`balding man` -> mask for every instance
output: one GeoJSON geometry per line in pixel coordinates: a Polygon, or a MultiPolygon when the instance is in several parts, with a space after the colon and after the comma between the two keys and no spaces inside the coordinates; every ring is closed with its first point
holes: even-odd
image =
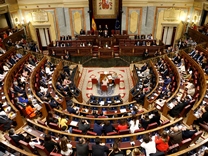
{"type": "Polygon", "coordinates": [[[173,145],[174,144],[178,144],[176,143],[180,144],[183,139],[182,136],[182,132],[183,131],[179,130],[178,126],[174,126],[176,127],[171,127],[171,133],[169,135],[170,139],[170,143],[173,145]]]}

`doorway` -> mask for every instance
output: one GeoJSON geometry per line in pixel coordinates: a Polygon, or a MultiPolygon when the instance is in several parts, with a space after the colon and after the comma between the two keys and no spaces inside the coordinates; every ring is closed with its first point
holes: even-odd
{"type": "Polygon", "coordinates": [[[162,40],[165,45],[168,46],[173,46],[175,38],[176,32],[177,27],[175,26],[163,26],[162,36],[162,40]]]}
{"type": "Polygon", "coordinates": [[[36,28],[36,33],[38,41],[39,48],[41,51],[46,50],[47,50],[47,46],[51,43],[50,31],[49,28],[36,28]]]}

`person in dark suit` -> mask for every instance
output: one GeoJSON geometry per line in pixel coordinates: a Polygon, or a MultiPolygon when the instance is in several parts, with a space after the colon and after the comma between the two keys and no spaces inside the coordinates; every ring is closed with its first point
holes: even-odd
{"type": "Polygon", "coordinates": [[[101,125],[101,121],[96,121],[98,122],[94,123],[93,132],[98,133],[96,134],[100,136],[101,134],[102,136],[103,128],[101,125]]]}
{"type": "Polygon", "coordinates": [[[13,66],[16,62],[16,58],[15,60],[14,55],[11,55],[10,62],[13,66]]]}
{"type": "Polygon", "coordinates": [[[85,35],[85,32],[82,28],[80,31],[80,35],[85,35]]]}
{"type": "Polygon", "coordinates": [[[148,49],[145,49],[144,53],[143,54],[144,58],[147,58],[149,55],[148,49]]]}
{"type": "Polygon", "coordinates": [[[23,94],[24,97],[26,93],[24,89],[25,88],[22,88],[18,86],[18,82],[16,80],[14,83],[14,89],[15,93],[19,93],[23,94]]]}
{"type": "Polygon", "coordinates": [[[76,145],[76,156],[88,156],[89,152],[89,145],[87,144],[85,139],[84,138],[80,138],[78,143],[76,145]]]}
{"type": "Polygon", "coordinates": [[[203,123],[202,124],[205,122],[208,123],[208,106],[204,106],[206,107],[202,107],[201,110],[202,113],[199,115],[201,117],[194,121],[195,124],[203,123]]]}
{"type": "Polygon", "coordinates": [[[191,57],[195,55],[196,49],[195,48],[193,49],[192,50],[189,54],[190,57],[191,55],[191,57]]]}
{"type": "Polygon", "coordinates": [[[25,138],[22,134],[15,134],[15,130],[13,128],[9,130],[9,137],[18,145],[20,140],[23,140],[24,142],[25,138]]]}
{"type": "Polygon", "coordinates": [[[60,152],[60,147],[58,143],[50,137],[52,136],[48,134],[46,136],[45,134],[44,142],[44,146],[49,153],[51,153],[54,149],[55,148],[57,147],[59,150],[60,152]]]}
{"type": "Polygon", "coordinates": [[[140,68],[140,72],[144,72],[147,68],[147,64],[145,62],[144,65],[140,68]]]}
{"type": "Polygon", "coordinates": [[[195,53],[192,57],[194,60],[197,60],[199,56],[199,53],[197,49],[195,53]]]}
{"type": "Polygon", "coordinates": [[[76,110],[73,108],[74,106],[72,102],[68,103],[67,104],[67,111],[72,114],[78,114],[79,112],[80,111],[76,110]]]}
{"type": "Polygon", "coordinates": [[[103,129],[104,134],[107,135],[107,133],[111,132],[116,131],[115,127],[109,122],[111,121],[105,120],[104,124],[103,129]]]}
{"type": "Polygon", "coordinates": [[[65,36],[63,34],[61,37],[60,35],[60,40],[65,40],[65,36]]]}
{"type": "Polygon", "coordinates": [[[164,85],[166,86],[171,83],[171,78],[167,75],[165,79],[164,80],[164,85]]]}
{"type": "Polygon", "coordinates": [[[186,129],[188,128],[184,126],[182,129],[182,135],[183,139],[187,139],[192,137],[197,131],[197,129],[195,125],[190,125],[190,129],[186,129]]]}
{"type": "Polygon", "coordinates": [[[105,145],[101,145],[101,142],[99,137],[96,137],[95,139],[95,143],[96,144],[92,145],[92,156],[106,156],[104,155],[109,153],[109,148],[105,145]]]}
{"type": "Polygon", "coordinates": [[[100,26],[99,24],[98,31],[99,36],[103,36],[103,32],[101,24],[100,26]]]}
{"type": "Polygon", "coordinates": [[[202,62],[204,55],[203,57],[203,52],[200,52],[200,54],[196,61],[200,64],[202,62]]]}
{"type": "Polygon", "coordinates": [[[83,120],[80,120],[79,124],[78,122],[78,129],[82,131],[83,134],[87,134],[85,133],[89,130],[90,126],[90,125],[87,120],[81,119],[83,120]]]}
{"type": "Polygon", "coordinates": [[[184,98],[186,99],[182,99],[181,102],[178,102],[177,105],[176,105],[168,112],[171,117],[177,117],[180,113],[190,102],[190,100],[188,96],[186,97],[184,98]]]}
{"type": "Polygon", "coordinates": [[[150,120],[150,124],[156,122],[157,122],[158,125],[162,124],[160,122],[160,120],[161,116],[159,112],[156,110],[154,111],[153,112],[153,116],[150,120]]]}
{"type": "Polygon", "coordinates": [[[145,114],[145,116],[141,118],[141,124],[144,129],[147,129],[148,125],[149,123],[150,125],[150,120],[148,114],[145,114]]]}

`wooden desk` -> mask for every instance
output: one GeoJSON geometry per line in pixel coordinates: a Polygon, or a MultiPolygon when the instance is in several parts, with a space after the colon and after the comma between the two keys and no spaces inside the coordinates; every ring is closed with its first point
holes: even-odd
{"type": "Polygon", "coordinates": [[[111,48],[107,49],[109,48],[102,48],[98,49],[98,57],[101,58],[113,58],[114,56],[114,50],[111,48]]]}

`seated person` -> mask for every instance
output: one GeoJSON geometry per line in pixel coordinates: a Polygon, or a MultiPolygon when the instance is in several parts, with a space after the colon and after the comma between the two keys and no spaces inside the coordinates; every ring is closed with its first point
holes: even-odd
{"type": "Polygon", "coordinates": [[[192,138],[192,137],[197,131],[197,129],[195,125],[190,125],[190,127],[188,130],[187,127],[183,126],[182,129],[182,138],[185,139],[192,138]]]}
{"type": "Polygon", "coordinates": [[[143,115],[141,117],[141,124],[144,129],[148,129],[147,128],[150,123],[149,115],[147,114],[143,115]]]}
{"type": "Polygon", "coordinates": [[[154,110],[152,114],[153,115],[151,119],[150,118],[150,123],[154,123],[155,121],[159,126],[161,124],[160,121],[161,116],[159,112],[156,110],[154,110]]]}
{"type": "Polygon", "coordinates": [[[111,121],[105,120],[104,122],[103,131],[106,136],[108,132],[109,133],[115,131],[115,127],[109,122],[111,121]]]}
{"type": "Polygon", "coordinates": [[[101,121],[97,120],[99,121],[97,121],[94,123],[93,132],[97,133],[98,136],[102,135],[103,129],[102,124],[101,126],[101,121]]]}
{"type": "Polygon", "coordinates": [[[16,122],[15,124],[8,116],[1,106],[2,106],[2,103],[0,103],[0,125],[3,124],[3,131],[6,131],[10,129],[15,126],[16,122]]]}
{"type": "Polygon", "coordinates": [[[190,100],[188,96],[186,96],[185,99],[181,99],[181,102],[177,102],[177,100],[174,104],[176,105],[170,110],[168,111],[170,112],[168,112],[171,117],[177,117],[180,113],[190,102],[190,100]]]}
{"type": "Polygon", "coordinates": [[[136,115],[132,115],[132,120],[129,122],[130,128],[129,128],[131,133],[134,133],[135,131],[135,130],[139,129],[139,121],[137,116],[136,115]]]}
{"type": "Polygon", "coordinates": [[[171,127],[171,129],[169,130],[171,130],[169,134],[170,140],[170,144],[172,145],[176,144],[180,144],[183,139],[182,136],[182,131],[180,130],[179,129],[176,125],[175,127],[171,127]]]}
{"type": "Polygon", "coordinates": [[[79,123],[78,124],[78,129],[82,131],[83,134],[87,134],[85,133],[90,129],[90,125],[87,120],[82,119],[82,121],[81,119],[79,123]]]}
{"type": "Polygon", "coordinates": [[[168,151],[169,145],[168,146],[169,137],[167,133],[168,132],[163,131],[161,136],[156,136],[155,139],[156,147],[158,151],[164,152],[168,151]]]}
{"type": "Polygon", "coordinates": [[[45,134],[44,141],[44,146],[49,153],[51,153],[54,149],[55,148],[57,147],[60,152],[60,147],[58,143],[53,139],[52,140],[51,135],[47,134],[46,136],[45,134]]]}
{"type": "Polygon", "coordinates": [[[117,127],[117,131],[123,130],[127,130],[129,126],[126,121],[125,119],[121,119],[117,127]]]}
{"type": "Polygon", "coordinates": [[[27,105],[25,109],[27,115],[31,118],[37,117],[36,116],[36,108],[33,108],[32,101],[28,101],[27,105]]]}
{"type": "Polygon", "coordinates": [[[28,135],[26,136],[24,141],[28,143],[30,146],[31,147],[34,149],[35,147],[35,145],[40,145],[41,143],[38,137],[36,138],[32,138],[28,135]]]}
{"type": "Polygon", "coordinates": [[[46,116],[46,120],[47,126],[49,123],[53,123],[57,124],[58,120],[55,118],[53,116],[54,113],[51,111],[49,111],[47,117],[46,116]]]}
{"type": "Polygon", "coordinates": [[[80,111],[73,108],[74,106],[72,102],[69,103],[67,103],[67,111],[72,114],[78,114],[79,112],[80,111]]]}
{"type": "Polygon", "coordinates": [[[140,146],[145,149],[146,155],[146,156],[150,156],[150,154],[155,154],[157,152],[156,149],[156,145],[155,141],[153,141],[149,135],[150,134],[146,134],[144,135],[143,136],[143,141],[140,146]]]}
{"type": "Polygon", "coordinates": [[[198,119],[193,122],[196,124],[202,123],[202,125],[205,121],[207,124],[208,120],[208,106],[204,106],[206,107],[202,106],[201,110],[201,114],[200,114],[198,119]]]}
{"type": "Polygon", "coordinates": [[[80,35],[85,35],[85,32],[82,28],[80,31],[80,35]]]}
{"type": "Polygon", "coordinates": [[[13,128],[9,130],[9,137],[18,145],[19,145],[19,141],[22,140],[24,141],[25,139],[24,135],[20,133],[18,134],[16,134],[14,129],[13,128]]]}
{"type": "Polygon", "coordinates": [[[58,125],[61,129],[65,130],[68,129],[68,125],[67,124],[68,122],[64,114],[61,114],[59,118],[58,119],[58,125]]]}

